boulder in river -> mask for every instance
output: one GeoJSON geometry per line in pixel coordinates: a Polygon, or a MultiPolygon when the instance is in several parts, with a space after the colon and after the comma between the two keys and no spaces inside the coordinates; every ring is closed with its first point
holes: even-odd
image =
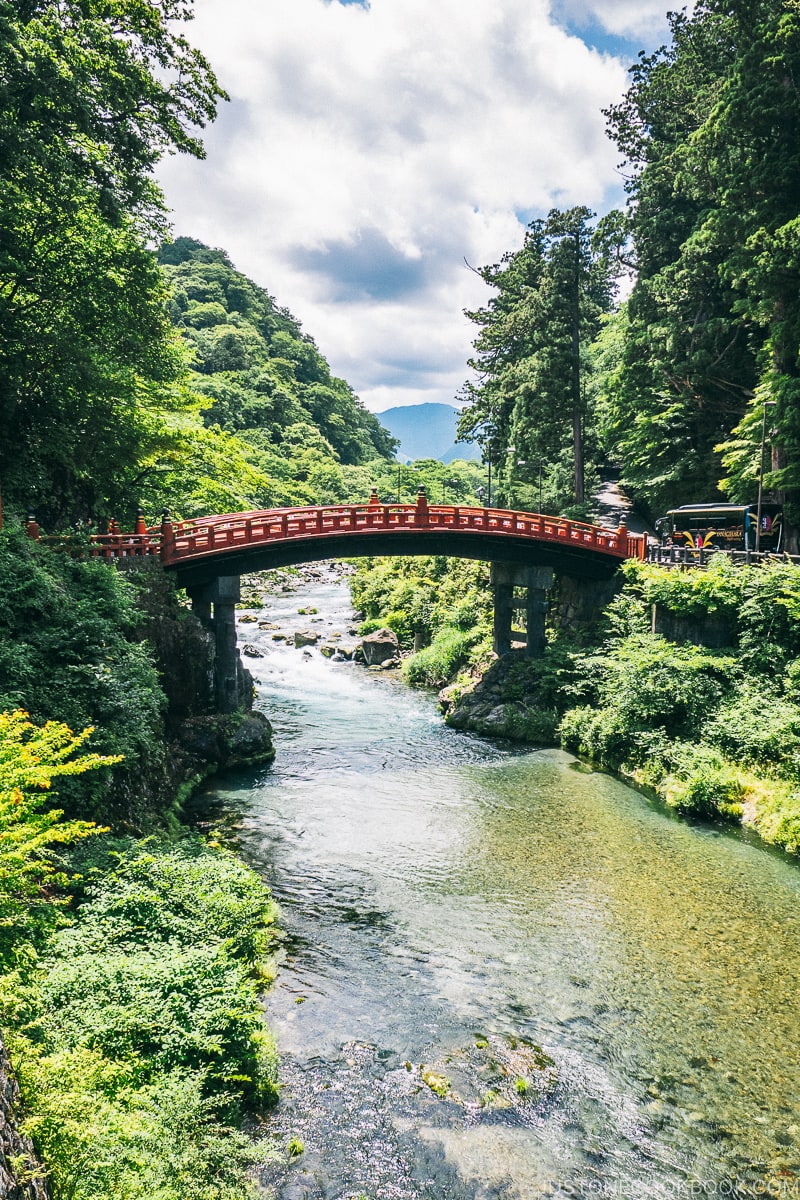
{"type": "Polygon", "coordinates": [[[306,630],[304,631],[295,631],[294,636],[294,643],[295,647],[299,647],[312,646],[317,644],[320,638],[319,633],[306,630]]]}
{"type": "Polygon", "coordinates": [[[246,656],[252,658],[264,658],[264,652],[252,643],[245,643],[242,647],[241,653],[246,656]]]}
{"type": "Polygon", "coordinates": [[[238,725],[227,740],[227,748],[229,756],[228,765],[249,765],[271,760],[275,753],[272,741],[272,726],[264,714],[257,710],[253,710],[239,719],[238,725]]]}
{"type": "Polygon", "coordinates": [[[369,666],[379,666],[389,660],[398,658],[399,646],[398,639],[394,632],[383,627],[364,637],[361,644],[365,663],[369,666]]]}

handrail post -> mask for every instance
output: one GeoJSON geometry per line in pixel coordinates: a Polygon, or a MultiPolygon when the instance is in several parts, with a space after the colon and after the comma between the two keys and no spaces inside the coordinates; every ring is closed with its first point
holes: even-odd
{"type": "Polygon", "coordinates": [[[134,531],[137,536],[145,535],[147,531],[147,527],[143,511],[139,506],[136,512],[135,526],[134,531]]]}
{"type": "Polygon", "coordinates": [[[40,538],[40,527],[36,521],[35,514],[30,510],[27,515],[25,529],[27,536],[32,540],[38,541],[40,538]]]}
{"type": "Polygon", "coordinates": [[[173,526],[169,512],[166,508],[162,513],[161,532],[161,539],[159,553],[161,561],[166,562],[171,558],[174,547],[175,538],[173,526]]]}

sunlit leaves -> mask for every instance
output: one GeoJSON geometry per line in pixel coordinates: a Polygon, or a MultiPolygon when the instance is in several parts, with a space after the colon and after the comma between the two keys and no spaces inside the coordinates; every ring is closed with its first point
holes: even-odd
{"type": "Polygon", "coordinates": [[[53,852],[55,846],[73,843],[96,832],[94,824],[83,821],[65,821],[60,810],[49,806],[46,794],[58,777],[79,775],[120,761],[119,757],[105,756],[89,752],[80,753],[93,731],[91,727],[76,735],[63,723],[52,721],[37,727],[22,710],[0,713],[0,961],[8,966],[18,940],[30,922],[32,909],[45,906],[49,898],[48,890],[67,881],[53,852]]]}

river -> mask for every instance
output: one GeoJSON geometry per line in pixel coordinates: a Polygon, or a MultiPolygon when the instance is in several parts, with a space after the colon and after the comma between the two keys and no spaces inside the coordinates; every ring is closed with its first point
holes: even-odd
{"type": "MultiPolygon", "coordinates": [[[[265,1192],[287,1200],[361,1197],[370,1200],[517,1200],[561,1196],[688,1197],[698,1195],[800,1195],[800,989],[800,869],[745,834],[678,820],[650,799],[556,750],[523,750],[445,728],[433,697],[407,689],[398,679],[279,642],[251,621],[239,633],[265,655],[248,661],[276,733],[278,755],[272,768],[228,778],[216,793],[238,833],[243,854],[265,877],[282,909],[287,952],[267,1007],[282,1057],[282,1098],[270,1126],[277,1139],[301,1138],[302,1154],[260,1173],[265,1192]]],[[[257,614],[286,631],[307,627],[329,635],[353,624],[346,582],[325,567],[317,580],[276,596],[257,614]]]]}

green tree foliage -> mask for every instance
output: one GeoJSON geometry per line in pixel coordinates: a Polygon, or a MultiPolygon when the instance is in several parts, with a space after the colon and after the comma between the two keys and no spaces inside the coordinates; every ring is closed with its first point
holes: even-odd
{"type": "Polygon", "coordinates": [[[529,226],[522,249],[478,273],[496,292],[485,308],[466,314],[482,329],[474,343],[476,355],[470,362],[478,381],[466,384],[462,395],[468,402],[459,422],[459,436],[480,442],[496,473],[498,500],[535,507],[532,480],[541,465],[543,489],[552,508],[584,504],[586,467],[596,461],[596,447],[586,428],[591,425],[589,379],[592,368],[590,347],[600,330],[601,317],[611,306],[611,270],[607,256],[593,237],[589,209],[575,208],[566,212],[554,211],[529,226]]]}
{"type": "Polygon", "coordinates": [[[640,56],[624,101],[609,112],[610,131],[629,166],[631,255],[638,276],[624,316],[624,339],[606,390],[604,435],[623,464],[625,480],[655,508],[712,498],[722,474],[722,454],[729,472],[724,487],[737,499],[753,499],[756,487],[764,400],[776,400],[773,485],[788,492],[796,486],[800,402],[800,306],[797,197],[800,192],[797,77],[800,66],[800,15],[794,0],[704,0],[691,14],[672,14],[672,44],[651,56],[640,56]]]}
{"type": "Polygon", "coordinates": [[[202,154],[192,130],[212,118],[221,92],[205,59],[188,45],[179,25],[191,16],[190,0],[0,0],[0,355],[0,481],[8,508],[34,504],[48,523],[113,512],[126,501],[140,461],[171,438],[161,409],[181,405],[174,386],[182,371],[181,358],[166,316],[164,288],[146,241],[164,229],[163,203],[150,172],[165,150],[202,154]]]}

